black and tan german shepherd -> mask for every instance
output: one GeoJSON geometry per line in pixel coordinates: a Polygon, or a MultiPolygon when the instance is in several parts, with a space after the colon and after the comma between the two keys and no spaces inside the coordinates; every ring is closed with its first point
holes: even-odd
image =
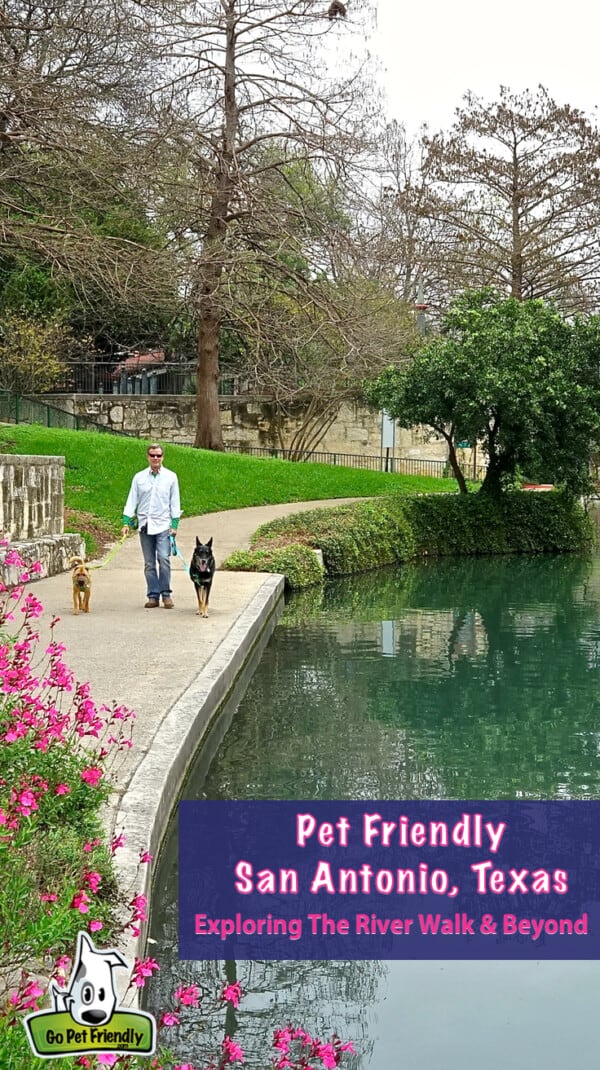
{"type": "Polygon", "coordinates": [[[208,617],[208,602],[216,565],[212,549],[212,536],[205,545],[196,536],[196,546],[192,556],[189,571],[190,576],[195,588],[198,605],[197,613],[203,617],[208,617]]]}

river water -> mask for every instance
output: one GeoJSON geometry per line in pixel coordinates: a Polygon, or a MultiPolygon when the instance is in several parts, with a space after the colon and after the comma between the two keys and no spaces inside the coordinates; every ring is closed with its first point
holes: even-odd
{"type": "MultiPolygon", "coordinates": [[[[439,560],[349,579],[293,597],[277,627],[239,707],[224,714],[191,772],[183,797],[217,799],[596,799],[600,797],[600,558],[559,557],[439,560]]],[[[600,964],[593,962],[398,962],[228,963],[229,975],[239,977],[247,994],[236,1015],[189,1018],[171,1039],[179,1060],[198,1066],[226,1031],[234,1030],[252,1069],[267,1066],[272,1029],[291,1019],[320,1034],[334,1031],[355,1042],[354,1070],[383,1070],[387,1067],[506,1070],[556,1070],[588,1064],[596,1047],[595,1017],[600,991],[600,964]]],[[[204,983],[223,976],[224,964],[177,962],[177,841],[173,822],[155,876],[150,951],[163,965],[147,1007],[157,1011],[179,981],[204,983]]]]}

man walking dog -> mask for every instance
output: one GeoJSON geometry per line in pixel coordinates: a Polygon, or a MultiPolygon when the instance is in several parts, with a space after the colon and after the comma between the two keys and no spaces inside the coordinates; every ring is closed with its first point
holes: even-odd
{"type": "Polygon", "coordinates": [[[178,479],[175,473],[163,467],[163,448],[158,444],[149,445],[147,455],[150,466],[134,475],[128,497],[124,508],[122,534],[127,535],[137,520],[143,557],[147,589],[145,608],[158,608],[162,596],[163,608],[173,609],[171,584],[170,537],[176,531],[181,513],[178,479]]]}

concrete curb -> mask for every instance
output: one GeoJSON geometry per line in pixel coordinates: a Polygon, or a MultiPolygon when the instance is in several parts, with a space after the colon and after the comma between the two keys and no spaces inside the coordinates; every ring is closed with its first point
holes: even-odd
{"type": "MultiPolygon", "coordinates": [[[[165,713],[157,725],[152,744],[136,771],[125,793],[117,802],[117,808],[111,815],[111,823],[117,832],[124,830],[126,843],[115,855],[115,867],[120,886],[126,895],[149,894],[152,868],[139,863],[140,851],[149,851],[156,857],[170,817],[184,782],[190,762],[211,725],[232,693],[250,658],[255,654],[260,656],[283,608],[284,576],[269,574],[208,662],[182,695],[165,713]]],[[[137,957],[143,957],[146,930],[143,926],[140,936],[122,940],[119,946],[130,964],[137,957]]],[[[249,677],[243,680],[240,698],[248,683],[249,677]]]]}

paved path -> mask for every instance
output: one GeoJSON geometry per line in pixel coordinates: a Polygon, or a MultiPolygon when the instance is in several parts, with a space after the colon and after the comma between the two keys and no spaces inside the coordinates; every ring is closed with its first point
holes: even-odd
{"type": "MultiPolygon", "coordinates": [[[[44,604],[46,622],[54,615],[61,617],[54,636],[67,647],[65,658],[78,680],[89,681],[96,703],[120,702],[136,710],[135,744],[118,769],[118,795],[126,791],[135,772],[156,739],[166,712],[182,697],[223,644],[265,582],[264,574],[217,572],[211,595],[210,617],[206,620],[197,616],[194,590],[179,558],[173,559],[172,581],[175,609],[144,610],[145,588],[141,553],[137,536],[129,537],[106,566],[94,569],[90,613],[75,616],[72,611],[70,573],[36,581],[35,592],[44,604]]],[[[238,548],[246,548],[256,527],[271,519],[318,506],[342,504],[346,499],[324,502],[294,503],[209,514],[203,517],[182,519],[176,543],[187,563],[191,557],[196,534],[205,542],[212,535],[217,564],[238,548]]]]}

